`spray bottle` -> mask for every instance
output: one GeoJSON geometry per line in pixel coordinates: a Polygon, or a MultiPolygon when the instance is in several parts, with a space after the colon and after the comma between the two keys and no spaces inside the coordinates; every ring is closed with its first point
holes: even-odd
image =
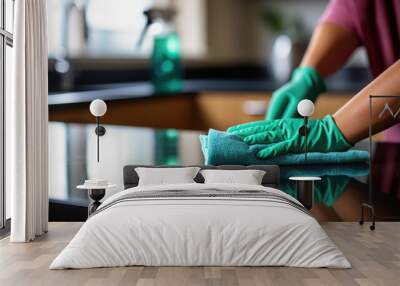
{"type": "Polygon", "coordinates": [[[143,12],[147,20],[137,44],[139,48],[141,46],[148,30],[151,26],[154,35],[152,52],[151,57],[151,77],[156,93],[168,93],[181,91],[182,87],[181,47],[179,35],[176,31],[173,21],[176,12],[173,8],[167,7],[154,7],[143,12]]]}

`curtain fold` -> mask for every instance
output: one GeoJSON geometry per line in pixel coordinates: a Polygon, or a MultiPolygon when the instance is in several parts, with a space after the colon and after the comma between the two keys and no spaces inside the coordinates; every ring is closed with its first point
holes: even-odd
{"type": "Polygon", "coordinates": [[[10,169],[8,178],[11,195],[11,231],[10,242],[28,242],[47,231],[48,225],[48,109],[47,99],[48,95],[47,56],[47,13],[46,0],[19,0],[15,2],[14,35],[14,49],[13,91],[9,100],[9,108],[6,112],[6,136],[10,136],[8,140],[6,166],[10,169]]]}

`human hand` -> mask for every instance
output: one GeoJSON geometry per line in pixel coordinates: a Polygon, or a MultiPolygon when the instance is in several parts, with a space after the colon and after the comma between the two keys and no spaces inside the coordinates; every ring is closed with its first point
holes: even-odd
{"type": "Polygon", "coordinates": [[[320,93],[325,91],[325,85],[323,80],[318,71],[310,67],[299,67],[293,72],[291,80],[273,93],[266,115],[266,120],[271,120],[283,118],[289,118],[298,117],[297,109],[297,105],[302,99],[307,99],[314,101],[320,93]]]}
{"type": "MultiPolygon", "coordinates": [[[[300,119],[291,118],[287,119],[279,119],[270,121],[264,120],[239,125],[228,128],[227,132],[241,137],[243,141],[250,145],[259,144],[269,145],[257,152],[257,157],[264,159],[273,157],[289,153],[303,153],[305,149],[305,136],[300,135],[299,130],[304,124],[304,120],[300,119]]],[[[330,152],[347,150],[351,146],[336,125],[332,117],[329,115],[322,119],[310,119],[308,123],[307,150],[310,152],[330,152]]]]}

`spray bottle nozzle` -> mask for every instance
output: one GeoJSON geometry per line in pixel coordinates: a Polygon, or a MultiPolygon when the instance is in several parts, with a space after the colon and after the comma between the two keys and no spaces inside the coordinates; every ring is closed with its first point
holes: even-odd
{"type": "Polygon", "coordinates": [[[156,19],[162,19],[167,22],[168,22],[172,21],[176,13],[176,10],[172,8],[166,8],[162,7],[164,8],[151,8],[144,11],[143,13],[146,17],[146,23],[142,31],[136,44],[137,48],[140,48],[143,42],[147,32],[148,28],[154,23],[156,19]]]}

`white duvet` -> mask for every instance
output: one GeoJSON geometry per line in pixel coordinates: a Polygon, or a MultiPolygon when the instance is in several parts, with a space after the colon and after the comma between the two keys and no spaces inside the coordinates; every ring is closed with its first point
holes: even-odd
{"type": "MultiPolygon", "coordinates": [[[[280,203],[255,199],[206,198],[167,199],[163,198],[137,201],[126,201],[115,204],[89,218],[72,240],[51,264],[49,269],[105,267],[136,265],[157,266],[280,266],[350,268],[350,264],[314,218],[292,206],[280,203]]],[[[134,192],[162,190],[201,190],[206,187],[228,190],[263,190],[284,196],[294,201],[290,196],[276,189],[250,185],[212,184],[181,184],[172,185],[137,187],[123,191],[107,199],[100,208],[124,195],[134,192]]]]}

